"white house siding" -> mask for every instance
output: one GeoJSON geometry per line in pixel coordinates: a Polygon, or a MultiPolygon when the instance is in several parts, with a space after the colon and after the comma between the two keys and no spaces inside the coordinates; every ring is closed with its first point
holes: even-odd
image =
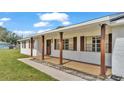
{"type": "MultiPolygon", "coordinates": [[[[63,57],[67,59],[75,60],[79,61],[84,62],[95,64],[100,64],[100,52],[88,52],[80,51],[80,36],[94,36],[99,35],[101,34],[100,27],[101,26],[96,25],[98,26],[92,26],[94,27],[90,26],[89,28],[81,29],[82,28],[77,29],[70,29],[70,31],[68,31],[63,34],[63,38],[70,38],[77,37],[77,51],[67,50],[63,50],[63,57]]],[[[54,50],[54,39],[59,39],[60,37],[59,33],[51,33],[53,34],[49,34],[45,35],[45,52],[46,50],[46,40],[48,39],[52,39],[52,41],[53,41],[51,46],[52,46],[51,52],[51,56],[59,57],[59,50],[54,50]]],[[[111,66],[111,53],[106,53],[106,64],[107,66],[111,66]]],[[[107,34],[111,32],[111,29],[108,28],[106,35],[107,34]]]]}
{"type": "MultiPolygon", "coordinates": [[[[21,44],[21,50],[20,50],[22,54],[29,55],[31,55],[31,48],[29,48],[29,40],[26,40],[26,48],[22,48],[22,41],[21,44]]],[[[37,46],[38,42],[36,38],[33,39],[35,40],[33,52],[33,56],[37,56],[37,46]]]]}
{"type": "Polygon", "coordinates": [[[119,76],[123,76],[124,78],[124,38],[117,38],[115,42],[115,44],[112,57],[112,74],[119,76]]]}
{"type": "Polygon", "coordinates": [[[120,76],[123,76],[124,78],[124,25],[120,25],[122,26],[116,26],[112,28],[113,40],[113,48],[112,63],[112,74],[120,76]]]}
{"type": "Polygon", "coordinates": [[[33,49],[33,56],[37,56],[37,50],[35,49],[33,49]]]}
{"type": "Polygon", "coordinates": [[[33,52],[33,56],[37,56],[38,54],[37,55],[38,49],[38,38],[36,37],[32,39],[35,40],[34,45],[33,52]]]}
{"type": "MultiPolygon", "coordinates": [[[[63,57],[67,59],[75,60],[79,61],[93,64],[97,64],[100,65],[100,53],[94,52],[87,52],[73,51],[64,50],[63,53],[63,57]]],[[[107,53],[106,54],[106,64],[107,66],[111,66],[111,54],[107,53]]],[[[56,50],[52,52],[51,56],[59,57],[59,50],[56,50]]]]}
{"type": "Polygon", "coordinates": [[[38,37],[37,40],[38,44],[37,42],[37,55],[41,55],[42,53],[41,45],[42,41],[41,42],[41,37],[38,37]]]}
{"type": "Polygon", "coordinates": [[[116,40],[118,38],[124,38],[124,25],[122,25],[118,26],[112,27],[112,36],[113,44],[112,44],[114,48],[115,39],[116,40]]]}
{"type": "MultiPolygon", "coordinates": [[[[94,36],[101,35],[101,31],[99,30],[101,30],[99,25],[91,25],[90,27],[86,28],[81,27],[74,29],[69,29],[68,31],[64,32],[63,37],[64,39],[69,38],[77,37],[77,51],[69,50],[63,50],[63,57],[67,59],[76,60],[81,62],[85,62],[94,64],[98,64],[99,66],[100,62],[100,52],[88,52],[80,51],[80,36],[94,36]]],[[[45,48],[45,55],[46,53],[46,41],[47,39],[51,39],[52,40],[51,47],[51,56],[59,57],[59,50],[54,50],[54,39],[59,39],[60,37],[59,33],[55,32],[54,33],[46,34],[45,37],[45,45],[44,50],[45,48]]],[[[37,56],[41,55],[41,37],[40,36],[32,38],[35,40],[33,52],[33,56],[37,56]]],[[[29,45],[27,40],[26,44],[26,48],[24,49],[25,48],[21,48],[21,53],[29,55],[31,54],[31,49],[29,49],[28,45],[29,45]]],[[[106,53],[106,64],[107,66],[111,66],[111,53],[106,53]]],[[[106,34],[111,33],[111,29],[112,28],[108,27],[106,33],[106,34]]]]}
{"type": "Polygon", "coordinates": [[[20,50],[22,54],[29,55],[31,55],[31,49],[29,47],[29,43],[27,39],[26,44],[26,48],[22,48],[22,41],[21,44],[21,50],[20,50]]]}

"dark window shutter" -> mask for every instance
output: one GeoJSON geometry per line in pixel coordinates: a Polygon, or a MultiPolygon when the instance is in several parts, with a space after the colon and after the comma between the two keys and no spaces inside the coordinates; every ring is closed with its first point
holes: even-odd
{"type": "Polygon", "coordinates": [[[75,50],[76,52],[77,48],[77,37],[73,37],[73,50],[75,50]]]}
{"type": "Polygon", "coordinates": [[[25,47],[26,49],[26,44],[27,42],[25,40],[25,47]]]}
{"type": "Polygon", "coordinates": [[[84,51],[84,36],[81,36],[80,39],[80,51],[84,51]]]}
{"type": "Polygon", "coordinates": [[[54,39],[54,48],[56,51],[56,39],[54,39]]]}
{"type": "Polygon", "coordinates": [[[24,48],[26,48],[26,41],[24,41],[24,48]]]}
{"type": "Polygon", "coordinates": [[[29,39],[29,49],[30,47],[30,43],[31,43],[29,39]]]}
{"type": "Polygon", "coordinates": [[[22,44],[22,48],[24,48],[23,45],[23,41],[22,44]]]}
{"type": "Polygon", "coordinates": [[[112,53],[112,33],[109,34],[109,37],[108,41],[109,39],[108,44],[109,44],[108,51],[110,53],[112,53]]]}
{"type": "Polygon", "coordinates": [[[33,40],[33,43],[32,48],[34,48],[35,40],[33,40]]]}

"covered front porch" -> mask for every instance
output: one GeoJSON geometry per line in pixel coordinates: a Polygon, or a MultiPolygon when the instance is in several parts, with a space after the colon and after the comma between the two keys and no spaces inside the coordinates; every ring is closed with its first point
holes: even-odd
{"type": "MultiPolygon", "coordinates": [[[[111,66],[111,61],[112,43],[112,35],[111,28],[105,24],[99,23],[95,23],[97,24],[92,24],[84,26],[80,26],[72,28],[66,29],[56,29],[55,31],[48,33],[43,34],[35,38],[40,40],[36,43],[40,42],[37,49],[37,55],[35,58],[45,62],[53,63],[54,64],[59,65],[85,73],[91,75],[97,76],[101,76],[105,77],[111,75],[111,69],[109,68],[107,68],[111,66]]],[[[33,53],[31,47],[31,54],[33,53]]]]}
{"type": "MultiPolygon", "coordinates": [[[[85,62],[81,62],[67,59],[63,59],[63,63],[62,66],[75,70],[76,70],[83,73],[94,76],[100,76],[101,75],[100,70],[100,66],[99,65],[89,64],[85,62]]],[[[56,65],[60,65],[60,61],[59,57],[45,56],[44,57],[44,62],[46,62],[51,63],[56,65]]],[[[108,67],[106,69],[106,75],[107,77],[111,75],[111,69],[112,68],[108,67]]],[[[41,61],[42,60],[41,56],[36,56],[32,58],[35,58],[41,61]]]]}

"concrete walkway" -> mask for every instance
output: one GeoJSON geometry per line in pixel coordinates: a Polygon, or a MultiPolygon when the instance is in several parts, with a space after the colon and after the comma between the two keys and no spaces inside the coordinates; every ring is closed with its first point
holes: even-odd
{"type": "Polygon", "coordinates": [[[81,78],[67,73],[56,69],[48,66],[42,65],[44,64],[37,63],[33,61],[32,61],[28,58],[24,58],[22,59],[18,59],[18,60],[27,64],[45,73],[49,75],[58,80],[63,81],[87,81],[81,78]]]}

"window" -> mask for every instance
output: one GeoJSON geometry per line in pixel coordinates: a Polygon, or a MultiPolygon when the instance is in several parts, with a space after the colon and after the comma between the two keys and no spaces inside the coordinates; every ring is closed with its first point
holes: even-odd
{"type": "Polygon", "coordinates": [[[70,38],[69,40],[68,38],[68,43],[69,49],[67,50],[74,50],[74,38],[70,38]]]}
{"type": "MultiPolygon", "coordinates": [[[[100,44],[101,42],[101,37],[99,36],[81,36],[80,39],[80,49],[81,51],[94,52],[100,52],[101,50],[100,44]]],[[[111,53],[112,49],[112,34],[109,34],[104,37],[106,37],[105,40],[105,49],[106,53],[111,53]]]]}
{"type": "Polygon", "coordinates": [[[80,49],[81,51],[94,52],[99,52],[100,50],[100,36],[81,36],[80,39],[80,49]]]}
{"type": "Polygon", "coordinates": [[[55,50],[59,50],[59,39],[55,39],[54,42],[54,48],[55,50]]]}
{"type": "MultiPolygon", "coordinates": [[[[77,50],[77,37],[73,37],[75,38],[64,39],[63,42],[63,49],[66,50],[77,50]]],[[[59,49],[60,45],[60,40],[58,39],[54,39],[54,49],[57,50],[59,49]]]]}
{"type": "Polygon", "coordinates": [[[63,49],[65,50],[69,50],[69,39],[64,39],[63,42],[64,43],[63,46],[64,44],[63,49]]]}
{"type": "Polygon", "coordinates": [[[92,52],[92,36],[84,36],[84,42],[83,40],[84,44],[84,51],[92,52]]]}
{"type": "Polygon", "coordinates": [[[100,52],[100,41],[101,41],[99,36],[94,36],[96,37],[92,37],[92,51],[95,52],[100,52]]]}
{"type": "Polygon", "coordinates": [[[22,48],[26,48],[26,41],[23,41],[22,44],[22,48]]]}

